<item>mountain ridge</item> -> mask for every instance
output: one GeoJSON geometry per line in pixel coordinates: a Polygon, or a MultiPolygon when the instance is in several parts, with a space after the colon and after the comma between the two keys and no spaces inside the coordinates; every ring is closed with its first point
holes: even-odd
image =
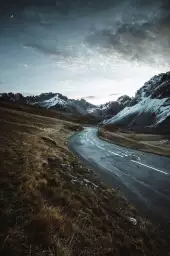
{"type": "Polygon", "coordinates": [[[94,105],[91,103],[82,98],[80,99],[70,99],[67,97],[59,93],[53,93],[51,92],[47,93],[43,93],[39,95],[25,96],[25,97],[20,93],[13,93],[9,92],[11,93],[1,93],[0,96],[0,100],[10,101],[23,103],[26,104],[37,105],[37,106],[64,112],[75,113],[77,113],[81,115],[88,115],[92,116],[98,120],[105,120],[103,119],[109,118],[116,114],[124,108],[124,102],[122,101],[119,102],[115,101],[111,101],[104,104],[98,105],[94,105]]]}

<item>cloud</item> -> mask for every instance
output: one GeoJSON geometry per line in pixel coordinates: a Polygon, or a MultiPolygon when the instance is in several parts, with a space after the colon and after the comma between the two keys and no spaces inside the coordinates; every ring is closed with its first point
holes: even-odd
{"type": "Polygon", "coordinates": [[[100,51],[104,48],[109,54],[112,52],[117,54],[121,57],[129,61],[133,61],[158,64],[169,63],[169,56],[166,55],[170,46],[170,13],[167,8],[170,4],[165,1],[158,1],[152,2],[150,6],[140,4],[141,9],[134,9],[127,19],[122,19],[121,13],[117,23],[114,24],[114,26],[97,29],[91,32],[86,38],[87,43],[96,48],[100,51]]]}
{"type": "Polygon", "coordinates": [[[111,94],[106,94],[108,95],[101,94],[103,95],[90,96],[86,96],[82,98],[88,100],[91,99],[89,100],[94,99],[102,99],[104,97],[109,98],[109,97],[121,95],[121,93],[113,93],[111,94]]]}
{"type": "Polygon", "coordinates": [[[37,51],[49,56],[53,56],[58,57],[60,56],[67,57],[71,55],[64,53],[66,52],[62,52],[55,47],[54,45],[44,44],[41,41],[37,43],[36,42],[24,44],[23,47],[26,48],[32,48],[36,50],[37,51]]]}
{"type": "Polygon", "coordinates": [[[98,97],[94,96],[85,96],[87,97],[83,97],[83,99],[88,99],[86,100],[91,99],[96,99],[98,97]]]}
{"type": "Polygon", "coordinates": [[[113,93],[109,95],[110,97],[113,96],[120,95],[120,93],[113,93]]]}

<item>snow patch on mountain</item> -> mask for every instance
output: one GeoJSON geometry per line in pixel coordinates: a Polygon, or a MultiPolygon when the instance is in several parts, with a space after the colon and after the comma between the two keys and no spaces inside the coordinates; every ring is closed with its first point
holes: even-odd
{"type": "Polygon", "coordinates": [[[38,104],[42,107],[48,108],[55,107],[53,106],[60,104],[58,105],[66,106],[67,104],[68,103],[64,100],[60,98],[58,94],[55,95],[55,96],[48,100],[46,100],[38,104]]]}
{"type": "Polygon", "coordinates": [[[115,116],[112,118],[103,122],[105,124],[117,124],[130,125],[134,124],[138,125],[141,123],[139,119],[143,122],[145,120],[145,123],[147,120],[147,124],[151,126],[154,126],[163,121],[168,117],[170,116],[170,100],[169,98],[161,99],[152,99],[149,97],[142,100],[142,101],[135,105],[131,107],[127,107],[125,108],[115,116]],[[147,117],[146,118],[141,117],[145,115],[147,117]]]}

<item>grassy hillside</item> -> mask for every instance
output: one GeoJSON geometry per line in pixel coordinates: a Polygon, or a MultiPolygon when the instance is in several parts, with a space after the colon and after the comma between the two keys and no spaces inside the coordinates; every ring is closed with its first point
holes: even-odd
{"type": "Polygon", "coordinates": [[[160,239],[159,231],[147,220],[139,216],[134,208],[123,196],[119,191],[108,187],[101,182],[97,176],[93,174],[91,170],[83,166],[68,149],[67,144],[68,137],[81,126],[72,122],[61,120],[60,116],[51,116],[55,114],[46,110],[29,107],[4,104],[0,108],[0,221],[0,255],[4,256],[8,255],[13,256],[27,255],[42,256],[48,255],[52,256],[91,255],[135,255],[166,255],[167,249],[166,243],[160,239]],[[138,222],[136,223],[130,218],[133,218],[138,222]]]}
{"type": "Polygon", "coordinates": [[[108,141],[115,144],[129,148],[136,149],[145,152],[152,153],[165,156],[170,157],[170,136],[168,135],[152,134],[137,133],[133,132],[120,128],[112,126],[113,127],[107,127],[107,126],[103,128],[99,128],[98,133],[99,137],[108,141]]]}
{"type": "Polygon", "coordinates": [[[17,110],[33,114],[55,118],[63,120],[67,120],[70,121],[84,124],[88,124],[92,125],[97,123],[98,121],[98,120],[91,116],[83,116],[78,114],[74,114],[66,112],[58,111],[37,106],[25,104],[22,104],[22,105],[17,102],[5,102],[0,100],[0,107],[4,107],[10,109],[17,110]]]}

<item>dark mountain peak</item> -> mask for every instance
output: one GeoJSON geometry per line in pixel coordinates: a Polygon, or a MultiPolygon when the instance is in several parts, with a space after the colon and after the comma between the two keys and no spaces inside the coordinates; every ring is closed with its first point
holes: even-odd
{"type": "Polygon", "coordinates": [[[59,93],[58,93],[55,95],[59,97],[57,98],[59,98],[66,101],[69,100],[68,97],[65,96],[59,93]]]}
{"type": "Polygon", "coordinates": [[[74,100],[75,104],[76,102],[77,104],[83,106],[81,107],[90,108],[97,107],[91,103],[90,103],[83,98],[79,99],[81,100],[74,100]]]}
{"type": "Polygon", "coordinates": [[[20,93],[15,93],[17,94],[10,92],[8,93],[1,93],[0,98],[0,100],[5,101],[16,101],[20,103],[27,103],[27,101],[24,96],[20,93]]]}
{"type": "Polygon", "coordinates": [[[153,77],[147,82],[144,85],[144,86],[139,89],[136,93],[135,97],[137,101],[138,102],[144,98],[148,97],[155,98],[159,99],[166,98],[170,97],[170,72],[166,72],[168,73],[162,73],[153,77]]]}
{"type": "Polygon", "coordinates": [[[40,102],[46,100],[48,100],[56,95],[56,93],[48,92],[50,93],[42,93],[39,95],[33,95],[24,97],[28,100],[28,102],[33,103],[40,102]]]}
{"type": "Polygon", "coordinates": [[[110,101],[104,104],[100,105],[100,107],[99,107],[102,112],[102,115],[104,115],[108,117],[114,116],[115,115],[122,110],[122,107],[120,103],[116,101],[110,101]]]}
{"type": "Polygon", "coordinates": [[[117,100],[117,102],[118,102],[124,107],[129,106],[132,99],[133,98],[131,98],[127,95],[122,95],[124,96],[120,96],[117,100]]]}

